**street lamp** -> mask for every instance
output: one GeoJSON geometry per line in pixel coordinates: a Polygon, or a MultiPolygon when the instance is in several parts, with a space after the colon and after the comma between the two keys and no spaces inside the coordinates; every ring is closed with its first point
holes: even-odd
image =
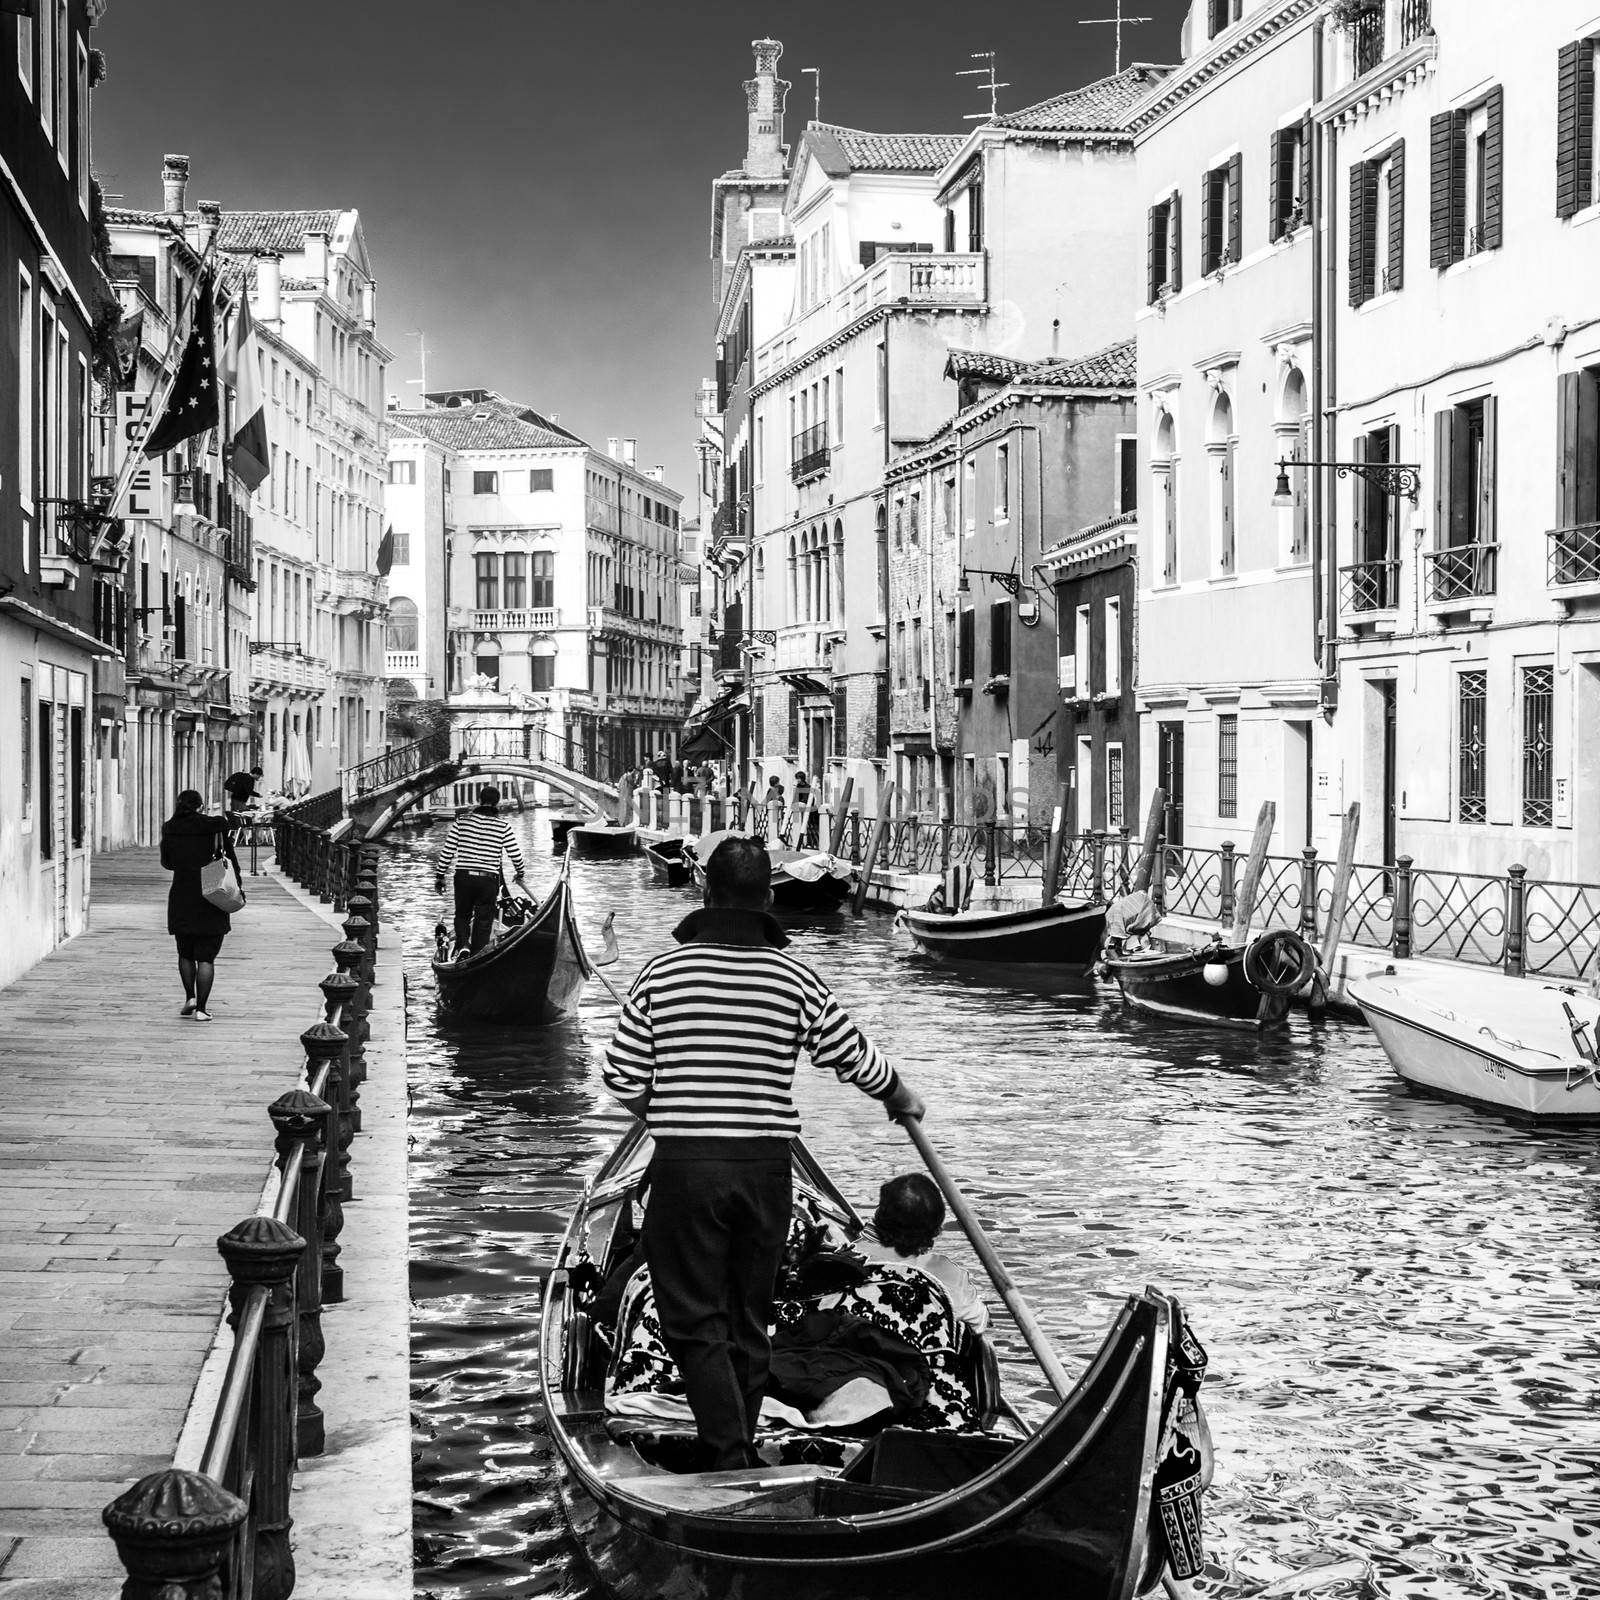
{"type": "Polygon", "coordinates": [[[1017,617],[1024,626],[1035,626],[1040,618],[1037,592],[1014,572],[1006,572],[962,566],[956,593],[963,596],[970,594],[969,573],[995,582],[1018,600],[1017,617]]]}
{"type": "Polygon", "coordinates": [[[1341,479],[1354,474],[1363,481],[1375,485],[1383,493],[1394,497],[1407,496],[1415,505],[1420,491],[1420,465],[1404,463],[1288,461],[1281,459],[1277,462],[1278,472],[1272,504],[1276,508],[1286,509],[1294,507],[1295,502],[1287,471],[1290,465],[1311,469],[1333,469],[1341,479]]]}

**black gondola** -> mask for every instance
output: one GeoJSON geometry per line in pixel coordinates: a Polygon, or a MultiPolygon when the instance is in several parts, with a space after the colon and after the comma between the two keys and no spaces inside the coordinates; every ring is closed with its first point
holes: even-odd
{"type": "MultiPolygon", "coordinates": [[[[594,1287],[631,1246],[632,1200],[653,1151],[649,1137],[635,1127],[587,1188],[545,1284],[540,1365],[546,1424],[554,1444],[563,1508],[573,1533],[609,1591],[623,1600],[729,1600],[756,1595],[766,1600],[925,1600],[995,1594],[1072,1596],[1074,1600],[1130,1600],[1156,1583],[1184,1524],[1196,1537],[1173,1562],[1176,1571],[1194,1570],[1203,1448],[1169,1427],[1182,1413],[1197,1436],[1204,1422],[1185,1406],[1197,1390],[1204,1361],[1174,1301],[1152,1289],[1128,1299],[1088,1369],[1037,1431],[1010,1421],[987,1340],[972,1339],[969,1369],[978,1424],[962,1433],[887,1426],[832,1465],[810,1435],[796,1463],[722,1472],[673,1471],[663,1463],[662,1438],[608,1426],[604,1380],[609,1345],[594,1323],[594,1287]],[[1181,1499],[1174,1481],[1184,1473],[1187,1516],[1153,1515],[1153,1506],[1181,1499]]],[[[850,1231],[860,1220],[800,1141],[794,1143],[797,1204],[850,1231]]]]}
{"type": "Polygon", "coordinates": [[[1075,901],[1059,901],[1048,905],[997,910],[947,912],[905,909],[899,918],[920,949],[939,958],[1085,969],[1094,961],[1106,926],[1106,905],[1075,901]]]}
{"type": "Polygon", "coordinates": [[[521,923],[506,930],[480,952],[457,961],[434,959],[432,964],[440,1007],[455,1021],[548,1023],[575,1012],[582,987],[593,971],[573,915],[569,882],[565,866],[543,904],[530,909],[521,923]]]}
{"type": "Polygon", "coordinates": [[[1242,945],[1217,936],[1211,943],[1194,949],[1176,949],[1159,946],[1108,953],[1099,970],[1116,981],[1126,1001],[1137,1009],[1178,1020],[1237,1027],[1259,1027],[1280,1024],[1287,1016],[1291,995],[1301,989],[1314,968],[1314,956],[1296,933],[1281,928],[1242,945]]]}
{"type": "MultiPolygon", "coordinates": [[[[772,909],[776,912],[814,914],[838,911],[852,890],[855,873],[847,862],[825,851],[791,850],[776,842],[766,846],[771,864],[772,909]]],[[[720,830],[688,842],[687,849],[692,858],[695,883],[704,885],[704,864],[723,839],[738,835],[738,830],[720,830]]]]}
{"type": "Polygon", "coordinates": [[[686,838],[675,835],[644,843],[644,852],[655,879],[671,887],[682,887],[693,882],[693,867],[685,852],[686,838]]]}

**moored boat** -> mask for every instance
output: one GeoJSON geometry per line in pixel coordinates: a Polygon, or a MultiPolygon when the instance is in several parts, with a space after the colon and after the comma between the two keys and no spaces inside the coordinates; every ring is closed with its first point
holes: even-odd
{"type": "Polygon", "coordinates": [[[636,854],[638,849],[638,833],[636,827],[621,825],[604,818],[594,818],[568,829],[566,836],[566,850],[568,855],[588,859],[614,859],[636,854]]]}
{"type": "Polygon", "coordinates": [[[551,831],[553,854],[562,854],[566,852],[568,836],[573,828],[593,822],[595,818],[592,813],[557,813],[548,818],[551,831]]]}
{"type": "Polygon", "coordinates": [[[685,852],[687,841],[684,837],[673,835],[658,840],[646,841],[643,848],[655,880],[671,887],[681,887],[693,882],[693,867],[685,852]]]}
{"type": "MultiPolygon", "coordinates": [[[[1152,1289],[1129,1298],[1082,1376],[1059,1384],[1060,1403],[1036,1430],[1019,1424],[1000,1392],[997,1366],[985,1337],[970,1335],[948,1372],[968,1387],[970,1423],[939,1430],[868,1421],[839,1437],[824,1430],[761,1428],[757,1454],[774,1464],[725,1472],[674,1471],[687,1446],[667,1425],[640,1426],[609,1408],[616,1363],[597,1290],[634,1247],[634,1201],[654,1148],[641,1128],[633,1129],[586,1189],[545,1283],[540,1368],[546,1424],[553,1442],[561,1500],[570,1528],[609,1591],[623,1600],[654,1600],[663,1593],[712,1600],[758,1595],[764,1600],[931,1600],[997,1593],[1069,1595],[1076,1600],[1129,1600],[1158,1583],[1170,1555],[1180,1575],[1199,1560],[1183,1531],[1197,1535],[1205,1448],[1196,1396],[1204,1361],[1175,1301],[1152,1289]],[[1157,1514],[1184,1493],[1187,1513],[1157,1514]]],[[[855,1232],[860,1220],[801,1141],[793,1145],[797,1219],[855,1232]]]]}
{"type": "Polygon", "coordinates": [[[1408,1083],[1438,1094],[1532,1119],[1573,1121],[1600,1119],[1600,1079],[1594,1044],[1600,1032],[1600,1001],[1575,989],[1466,968],[1393,970],[1347,983],[1346,991],[1377,1035],[1397,1074],[1408,1083]]]}
{"type": "MultiPolygon", "coordinates": [[[[771,865],[772,909],[776,912],[822,914],[838,910],[851,891],[855,874],[848,862],[825,851],[792,850],[769,842],[767,849],[771,865]]],[[[704,886],[704,866],[719,843],[739,830],[720,830],[689,841],[685,849],[692,857],[695,884],[704,886]]]]}
{"type": "Polygon", "coordinates": [[[547,1023],[574,1012],[583,986],[593,971],[573,915],[570,885],[564,868],[547,898],[535,908],[529,903],[523,922],[508,928],[482,950],[458,961],[432,960],[440,1008],[454,1020],[467,1021],[547,1023]]]}
{"type": "Polygon", "coordinates": [[[1219,941],[1193,950],[1155,946],[1109,954],[1101,964],[1104,973],[1116,982],[1125,1000],[1137,1009],[1169,1018],[1215,1025],[1254,1027],[1282,1021],[1287,1012],[1287,997],[1264,994],[1245,975],[1245,947],[1219,941]]]}
{"type": "Polygon", "coordinates": [[[943,958],[1010,964],[1086,968],[1094,961],[1106,927],[1106,905],[1077,901],[1057,901],[1048,905],[948,912],[905,909],[899,918],[921,951],[943,958]]]}

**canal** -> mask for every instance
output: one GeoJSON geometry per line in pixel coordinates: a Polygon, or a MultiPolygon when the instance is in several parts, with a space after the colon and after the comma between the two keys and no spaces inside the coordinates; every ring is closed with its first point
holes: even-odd
{"type": "MultiPolygon", "coordinates": [[[[1299,1019],[1276,1041],[1180,1029],[1125,1016],[1114,993],[1019,991],[925,964],[879,914],[805,924],[792,941],[924,1093],[930,1135],[971,1199],[1070,1369],[1090,1357],[1124,1296],[1149,1282],[1181,1297],[1212,1357],[1205,1397],[1218,1449],[1218,1477],[1207,1502],[1208,1593],[1239,1596],[1310,1564],[1361,1557],[1374,1565],[1378,1593],[1401,1600],[1600,1596],[1600,1410],[1596,1382],[1600,1154],[1593,1133],[1530,1130],[1404,1090],[1364,1027],[1299,1019]]],[[[628,1122],[600,1090],[597,1067],[616,1009],[595,981],[576,1021],[550,1029],[449,1031],[437,1024],[424,948],[442,905],[431,889],[439,832],[402,837],[385,866],[386,911],[408,938],[417,1592],[442,1599],[593,1593],[583,1563],[564,1534],[537,1393],[534,1352],[542,1277],[580,1187],[628,1122]]],[[[918,1166],[910,1143],[860,1094],[803,1067],[799,1087],[808,1140],[861,1205],[887,1175],[918,1166]]],[[[657,885],[637,861],[573,863],[576,902],[592,950],[604,912],[615,911],[621,958],[607,973],[623,989],[695,898],[657,885]]],[[[996,1322],[1011,1393],[1043,1399],[1043,1385],[1001,1307],[996,1322]]],[[[543,816],[519,818],[537,891],[553,871],[543,816]]],[[[958,1233],[947,1247],[983,1276],[958,1233]]],[[[1322,1594],[1373,1593],[1355,1582],[1322,1594]]]]}

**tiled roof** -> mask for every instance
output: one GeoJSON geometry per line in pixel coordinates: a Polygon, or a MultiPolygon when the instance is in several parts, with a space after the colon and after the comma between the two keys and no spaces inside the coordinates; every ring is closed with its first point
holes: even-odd
{"type": "Polygon", "coordinates": [[[222,250],[245,253],[266,251],[295,252],[303,248],[305,234],[312,232],[322,232],[332,237],[342,213],[338,210],[307,210],[303,211],[242,211],[224,212],[220,224],[218,243],[222,250]]]}
{"type": "Polygon", "coordinates": [[[1024,382],[1083,388],[1132,388],[1136,382],[1135,340],[1128,339],[1085,355],[1033,364],[1024,375],[1024,382]]]}
{"type": "Polygon", "coordinates": [[[1036,364],[1009,357],[973,350],[952,349],[948,355],[945,376],[957,380],[971,376],[1005,383],[1028,367],[1036,364]]]}
{"type": "Polygon", "coordinates": [[[493,399],[467,403],[459,407],[430,407],[424,410],[388,411],[388,422],[400,425],[452,451],[519,450],[568,447],[586,444],[580,437],[547,424],[544,419],[532,420],[538,415],[503,400],[493,399]]]}
{"type": "Polygon", "coordinates": [[[935,172],[945,165],[962,146],[965,136],[960,134],[884,134],[813,122],[807,127],[807,137],[811,139],[825,170],[914,171],[935,172]]]}
{"type": "Polygon", "coordinates": [[[994,117],[993,126],[1040,131],[1084,132],[1115,132],[1124,129],[1130,109],[1145,97],[1152,86],[1173,69],[1169,66],[1138,63],[1117,74],[1053,97],[1028,108],[994,117]]]}
{"type": "Polygon", "coordinates": [[[162,227],[180,229],[185,218],[165,213],[134,208],[107,206],[104,213],[108,227],[162,227]]]}
{"type": "Polygon", "coordinates": [[[792,253],[795,246],[795,240],[792,234],[751,240],[742,247],[743,251],[754,254],[765,252],[781,253],[783,252],[792,253]]]}

